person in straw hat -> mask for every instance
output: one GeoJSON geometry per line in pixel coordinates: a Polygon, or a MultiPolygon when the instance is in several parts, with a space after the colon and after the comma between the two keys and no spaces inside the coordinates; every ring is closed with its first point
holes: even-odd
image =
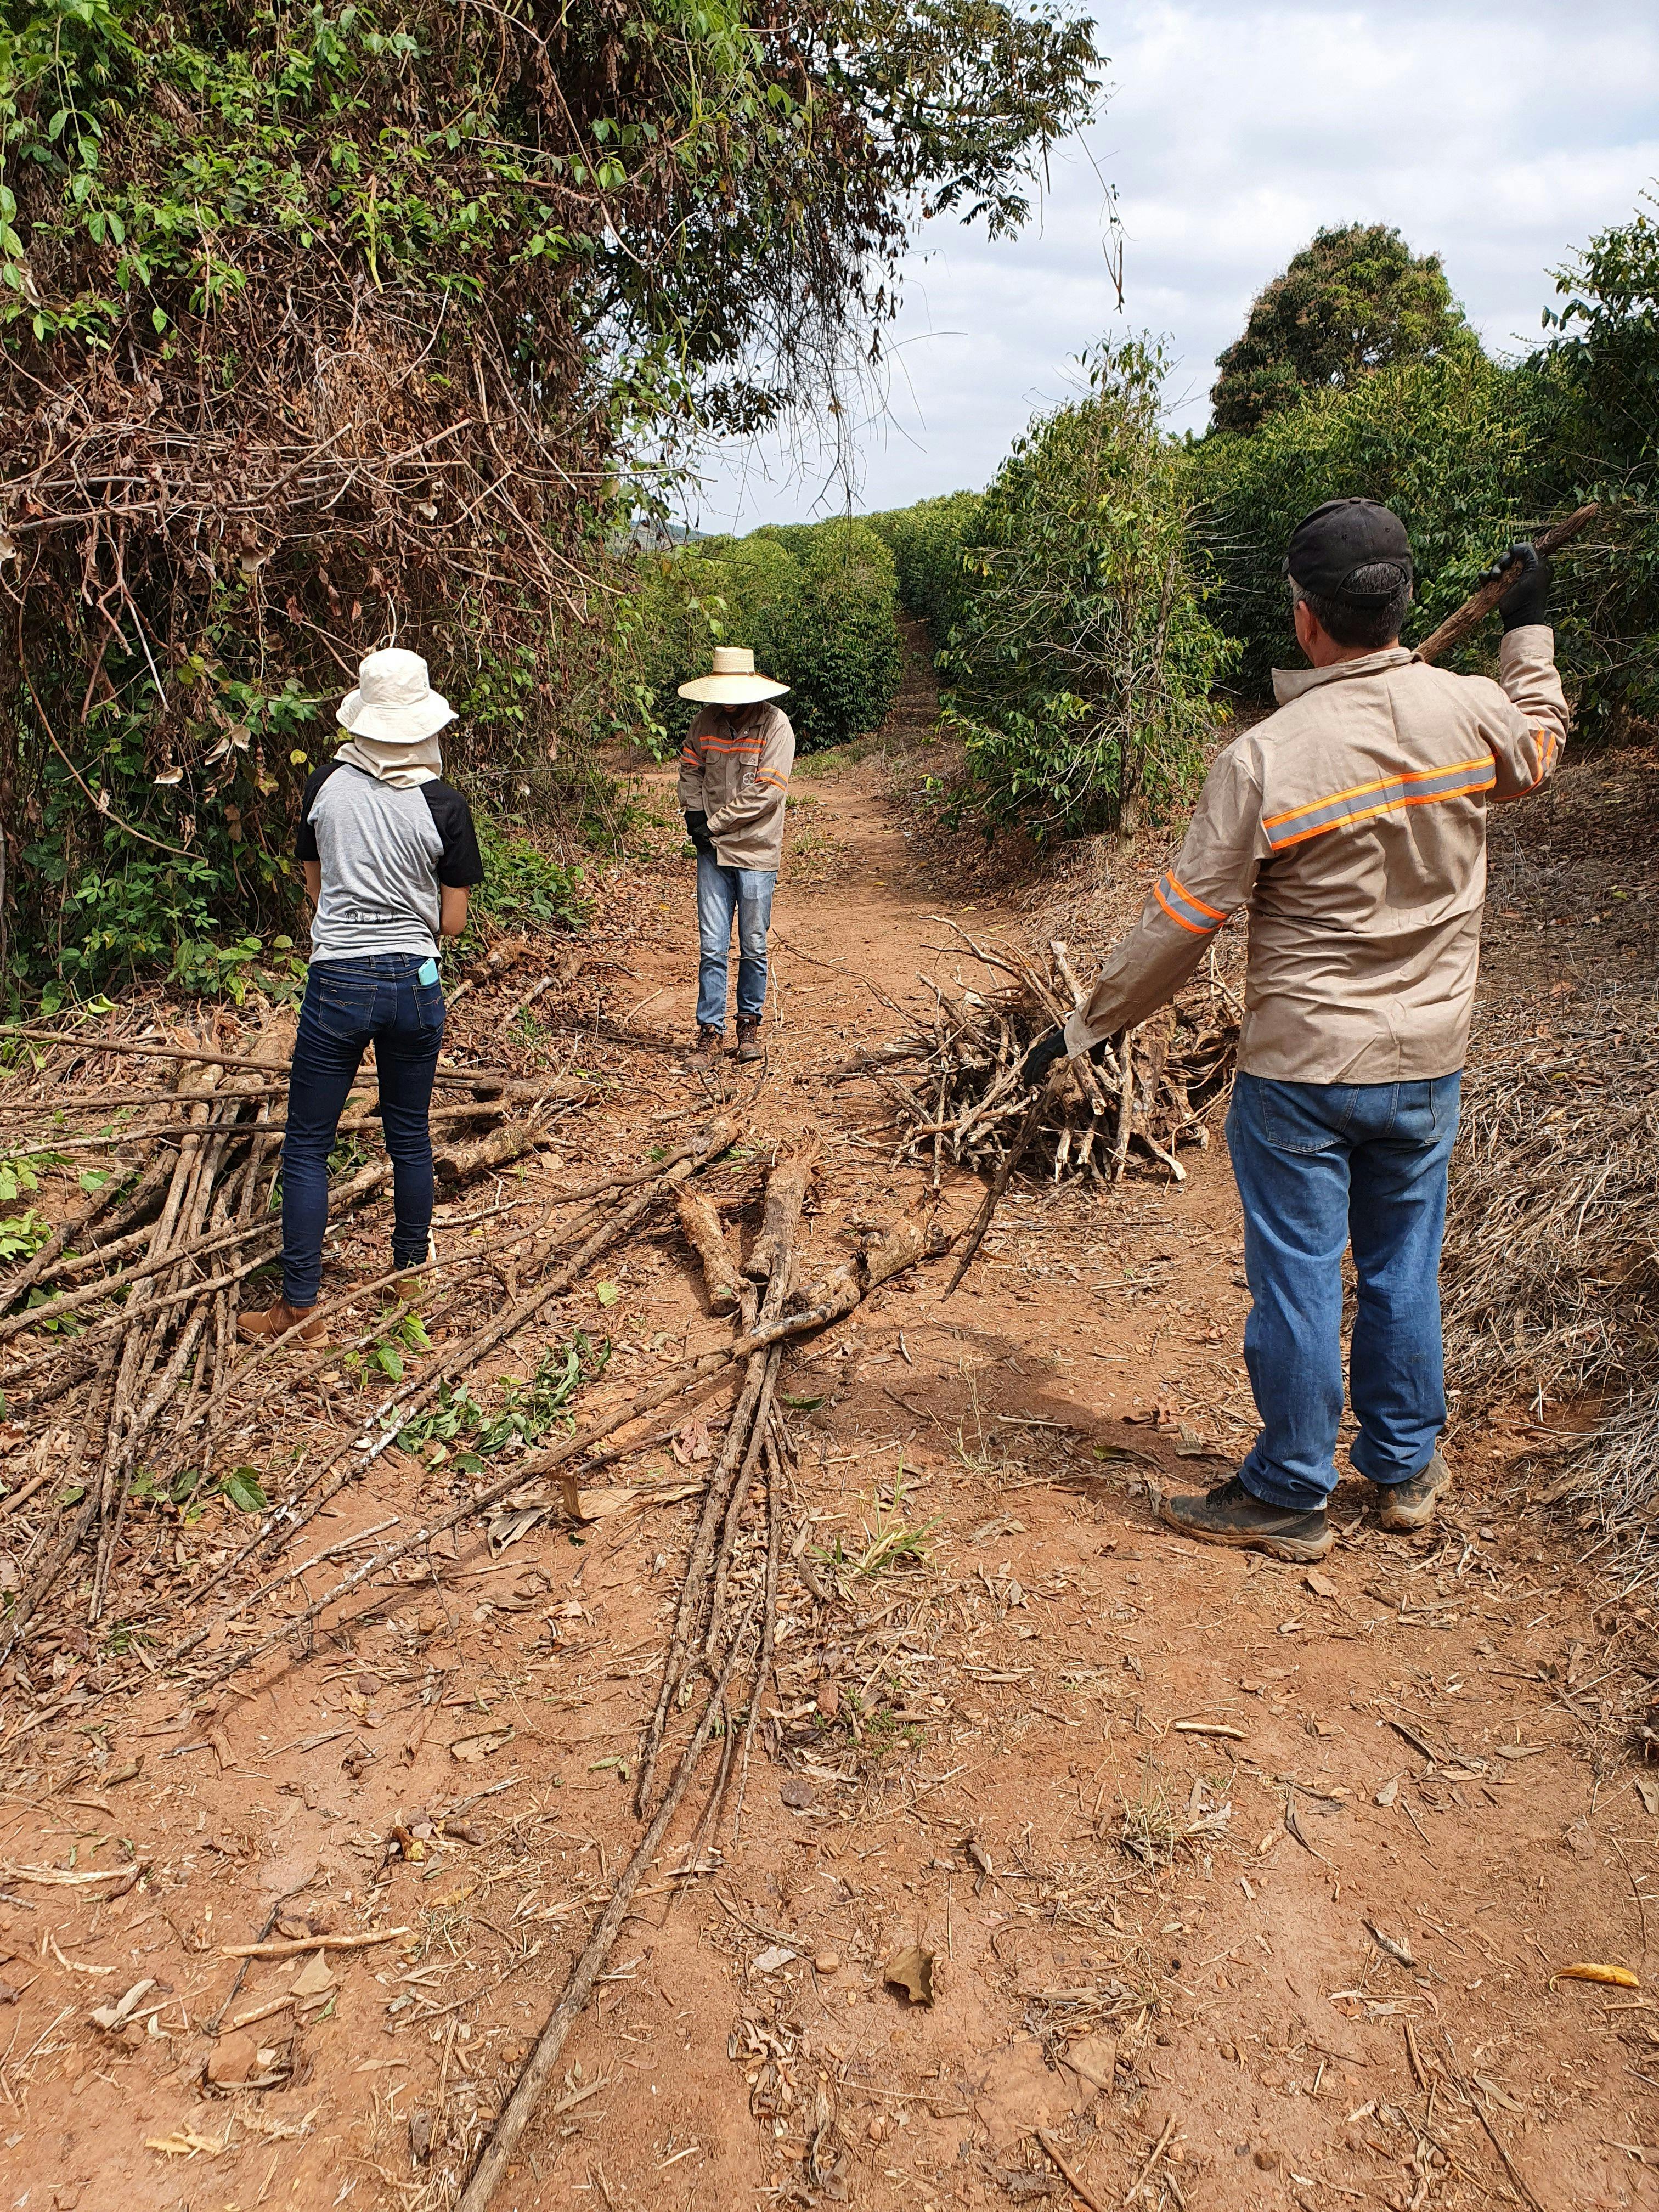
{"type": "Polygon", "coordinates": [[[319,1299],[322,1251],[328,1216],[327,1165],[343,1108],[367,1045],[374,1042],[383,1132],[394,1172],[393,1266],[414,1268],[428,1257],[434,1194],[428,1108],[446,1016],[437,957],[440,939],[459,937],[465,927],[470,890],[484,876],[471,812],[462,795],[442,780],[438,737],[454,711],[431,687],[426,661],[406,649],[372,653],[360,665],[360,682],[337,710],[349,738],[305,783],[296,850],[314,910],[308,975],[293,1056],[283,1160],[283,1296],[269,1308],[240,1316],[241,1334],[266,1340],[295,1328],[305,1346],[325,1342],[325,1325],[306,1321],[319,1299]]]}
{"type": "Polygon", "coordinates": [[[678,795],[697,858],[697,902],[701,957],[697,1015],[699,1054],[718,1054],[724,1044],[732,931],[736,920],[739,950],[737,984],[737,1058],[743,1063],[762,1058],[759,1034],[767,981],[769,921],[782,845],[787,792],[795,748],[792,725],[776,702],[790,687],[757,672],[751,650],[716,646],[712,672],[679,686],[679,696],[699,705],[682,750],[678,795]]]}

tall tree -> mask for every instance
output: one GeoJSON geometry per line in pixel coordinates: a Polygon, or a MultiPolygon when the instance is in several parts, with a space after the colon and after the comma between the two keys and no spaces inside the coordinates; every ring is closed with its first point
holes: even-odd
{"type": "Polygon", "coordinates": [[[1345,389],[1376,368],[1479,344],[1450,289],[1437,255],[1415,255],[1395,228],[1354,224],[1321,231],[1256,298],[1243,335],[1218,357],[1219,376],[1211,392],[1216,428],[1249,432],[1269,416],[1296,405],[1305,391],[1321,388],[1345,389]]]}

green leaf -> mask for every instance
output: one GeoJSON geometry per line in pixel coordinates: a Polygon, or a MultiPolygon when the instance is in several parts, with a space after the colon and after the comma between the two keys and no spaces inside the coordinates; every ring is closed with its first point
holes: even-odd
{"type": "Polygon", "coordinates": [[[793,1409],[810,1412],[818,1409],[825,1401],[823,1396],[793,1396],[783,1393],[783,1403],[793,1409]]]}
{"type": "Polygon", "coordinates": [[[239,1467],[222,1478],[220,1486],[225,1497],[241,1511],[247,1513],[260,1513],[267,1509],[268,1500],[255,1469],[250,1467],[239,1467]]]}
{"type": "Polygon", "coordinates": [[[374,1360],[392,1380],[398,1381],[403,1378],[405,1370],[403,1358],[393,1346],[382,1344],[374,1347],[374,1360]]]}
{"type": "Polygon", "coordinates": [[[601,1282],[596,1287],[596,1297],[601,1306],[607,1308],[616,1304],[620,1295],[619,1286],[611,1282],[601,1282]]]}

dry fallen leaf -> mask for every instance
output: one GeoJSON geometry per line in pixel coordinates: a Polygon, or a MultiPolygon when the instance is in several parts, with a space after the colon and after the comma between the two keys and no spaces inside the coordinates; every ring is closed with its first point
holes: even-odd
{"type": "Polygon", "coordinates": [[[493,1755],[514,1740],[515,1731],[509,1728],[472,1735],[455,1741],[449,1747],[453,1756],[464,1763],[477,1763],[493,1755]]]}
{"type": "Polygon", "coordinates": [[[903,1990],[910,2002],[930,2006],[933,2003],[933,1971],[935,1954],[915,1944],[895,1954],[884,1966],[884,1982],[888,1985],[903,1990]]]}
{"type": "Polygon", "coordinates": [[[1659,1815],[1659,1778],[1639,1774],[1634,1777],[1635,1785],[1648,1814],[1651,1815],[1659,1815]]]}
{"type": "Polygon", "coordinates": [[[796,1958],[798,1954],[788,1947],[775,1944],[769,1947],[757,1954],[753,1962],[753,1972],[765,1975],[773,1974],[796,1958]]]}
{"type": "Polygon", "coordinates": [[[1640,1978],[1630,1969],[1613,1965],[1594,1963],[1576,1963],[1559,1970],[1551,1977],[1552,1982],[1563,1978],[1579,1980],[1631,1990],[1640,1990],[1640,1978]]]}
{"type": "Polygon", "coordinates": [[[297,1998],[308,1998],[325,1996],[336,1987],[336,1978],[328,1966],[325,1954],[319,1950],[313,1954],[290,1985],[290,1993],[297,1998]]]}
{"type": "Polygon", "coordinates": [[[1305,1577],[1306,1587],[1315,1595],[1325,1599],[1336,1599],[1340,1595],[1340,1586],[1330,1577],[1315,1569],[1309,1571],[1305,1577]]]}
{"type": "Polygon", "coordinates": [[[688,1422],[673,1441],[672,1446],[673,1455],[681,1466],[687,1466],[714,1456],[708,1421],[700,1418],[688,1422]]]}
{"type": "Polygon", "coordinates": [[[93,2024],[107,2033],[116,2033],[125,2027],[143,1998],[155,1984],[153,1978],[147,1978],[132,1984],[120,1999],[110,2005],[100,2007],[92,2012],[90,2017],[93,2024]]]}

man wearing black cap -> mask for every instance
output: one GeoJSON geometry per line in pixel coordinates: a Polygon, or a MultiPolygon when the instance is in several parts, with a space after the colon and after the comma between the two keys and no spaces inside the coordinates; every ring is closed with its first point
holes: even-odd
{"type": "Polygon", "coordinates": [[[1568,723],[1547,619],[1548,568],[1529,545],[1510,549],[1525,569],[1503,600],[1498,680],[1462,677],[1418,660],[1398,641],[1413,580],[1409,544],[1399,518],[1372,501],[1327,501],[1297,525],[1285,561],[1297,641],[1312,666],[1273,677],[1279,712],[1227,744],[1212,765],[1177,861],[1160,877],[1135,927],[1109,959],[1085,1006],[1030,1053],[1026,1079],[1144,1021],[1191,975],[1229,915],[1249,908],[1247,1000],[1227,1137],[1244,1212],[1246,1268],[1254,1303],[1243,1344],[1262,1428],[1237,1475],[1207,1496],[1166,1498],[1163,1518],[1186,1534],[1303,1561],[1322,1558],[1333,1541],[1326,1515],[1343,1401],[1341,1256],[1351,1245],[1358,1288],[1348,1377],[1359,1433],[1350,1456],[1379,1492],[1382,1526],[1406,1531],[1425,1525],[1449,1476],[1437,1445],[1446,1419],[1437,1280],[1447,1184],[1478,963],[1487,806],[1536,791],[1558,763],[1568,723]]]}

